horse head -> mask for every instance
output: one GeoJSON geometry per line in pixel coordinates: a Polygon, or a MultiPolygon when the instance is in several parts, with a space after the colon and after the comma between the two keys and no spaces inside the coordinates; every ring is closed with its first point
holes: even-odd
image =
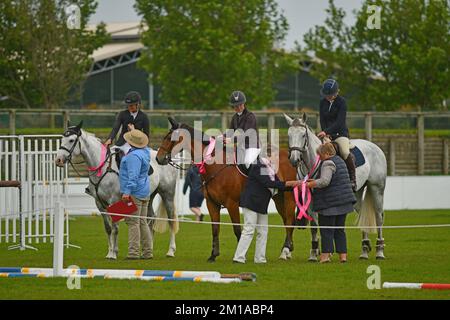
{"type": "Polygon", "coordinates": [[[171,125],[169,132],[164,136],[163,140],[160,145],[156,157],[156,161],[161,165],[167,165],[171,160],[172,156],[181,151],[182,147],[181,146],[184,139],[184,134],[187,129],[184,129],[182,124],[178,123],[174,118],[168,116],[168,120],[171,125]]]}
{"type": "Polygon", "coordinates": [[[82,134],[82,130],[83,120],[78,125],[74,126],[70,126],[70,122],[68,122],[68,126],[67,130],[63,134],[63,138],[62,136],[60,147],[57,153],[55,160],[55,164],[59,167],[63,167],[65,163],[71,160],[73,156],[78,156],[81,152],[81,145],[80,138],[82,134]]]}
{"type": "Polygon", "coordinates": [[[289,159],[291,163],[294,167],[298,167],[302,161],[302,157],[308,152],[308,148],[310,144],[310,140],[314,135],[314,134],[307,124],[307,117],[306,113],[303,113],[302,117],[293,119],[288,116],[289,115],[283,114],[289,126],[288,132],[289,154],[289,159]]]}

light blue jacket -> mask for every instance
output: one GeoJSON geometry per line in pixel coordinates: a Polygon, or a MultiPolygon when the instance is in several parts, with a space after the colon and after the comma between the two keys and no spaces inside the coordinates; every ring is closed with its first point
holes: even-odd
{"type": "Polygon", "coordinates": [[[123,194],[128,194],[140,199],[147,198],[150,194],[149,178],[148,173],[150,165],[150,149],[146,147],[141,149],[136,148],[132,148],[125,157],[122,158],[119,172],[120,186],[120,192],[123,194]]]}

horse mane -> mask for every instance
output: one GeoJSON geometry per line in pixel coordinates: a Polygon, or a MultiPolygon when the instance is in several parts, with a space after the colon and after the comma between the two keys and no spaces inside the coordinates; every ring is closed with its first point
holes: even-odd
{"type": "Polygon", "coordinates": [[[93,133],[88,132],[82,129],[81,130],[82,134],[84,133],[86,136],[91,137],[98,141],[98,142],[102,143],[103,142],[99,139],[101,138],[95,137],[97,136],[93,133]]]}
{"type": "MultiPolygon", "coordinates": [[[[199,131],[186,124],[182,123],[181,123],[179,127],[180,128],[188,130],[192,138],[196,137],[199,135],[194,133],[199,131]]],[[[200,131],[202,139],[201,141],[203,145],[209,145],[210,136],[201,131],[201,133],[200,131]]]]}

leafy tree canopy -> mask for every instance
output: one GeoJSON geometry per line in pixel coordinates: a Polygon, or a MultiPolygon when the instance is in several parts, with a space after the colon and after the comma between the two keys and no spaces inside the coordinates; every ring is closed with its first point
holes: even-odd
{"type": "Polygon", "coordinates": [[[450,58],[450,11],[448,2],[439,0],[393,0],[387,1],[377,0],[365,1],[360,10],[356,11],[356,21],[354,26],[348,26],[344,23],[345,11],[335,6],[334,1],[329,0],[328,16],[324,25],[313,28],[304,37],[305,47],[298,50],[303,54],[316,57],[311,71],[313,75],[322,81],[329,77],[338,79],[344,93],[351,91],[354,95],[351,104],[354,109],[396,110],[407,106],[420,110],[441,109],[444,100],[450,98],[450,58]],[[376,14],[372,5],[379,7],[379,29],[376,28],[376,14]]]}
{"type": "Polygon", "coordinates": [[[0,1],[0,94],[9,97],[7,104],[16,107],[41,107],[54,108],[63,106],[70,96],[85,78],[92,62],[90,56],[93,51],[104,44],[108,39],[104,25],[100,25],[93,31],[86,30],[86,26],[90,16],[96,11],[97,3],[93,0],[80,0],[76,1],[56,0],[17,0],[17,1],[0,1]]]}
{"type": "Polygon", "coordinates": [[[222,108],[228,105],[228,98],[233,90],[241,90],[245,92],[251,105],[257,107],[265,106],[273,100],[275,93],[272,85],[281,75],[294,66],[293,59],[278,47],[286,36],[288,25],[286,18],[280,13],[275,0],[210,0],[206,1],[190,0],[137,0],[136,5],[137,10],[142,16],[146,29],[141,38],[147,49],[140,59],[140,65],[153,76],[153,81],[161,85],[163,98],[170,103],[190,108],[222,108]]]}

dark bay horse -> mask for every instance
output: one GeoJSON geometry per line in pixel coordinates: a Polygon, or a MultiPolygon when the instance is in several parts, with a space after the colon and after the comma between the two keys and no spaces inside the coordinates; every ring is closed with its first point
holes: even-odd
{"type": "MultiPolygon", "coordinates": [[[[226,161],[226,157],[230,156],[228,152],[224,152],[222,162],[216,161],[210,164],[206,163],[205,168],[206,172],[202,175],[203,187],[203,191],[207,202],[207,206],[212,222],[220,222],[220,212],[221,206],[227,208],[229,214],[232,222],[238,224],[240,223],[239,203],[240,195],[246,183],[246,178],[238,170],[236,165],[226,161]]],[[[195,132],[194,128],[182,123],[177,123],[173,118],[169,118],[172,127],[163,139],[156,156],[158,163],[163,165],[167,164],[171,161],[171,157],[183,149],[189,149],[191,155],[191,159],[194,159],[194,149],[197,145],[201,147],[201,154],[205,155],[205,150],[209,144],[209,137],[202,132],[195,132]],[[185,136],[190,137],[190,141],[183,141],[185,136]],[[179,131],[183,131],[190,135],[184,135],[179,131]],[[202,141],[195,141],[196,137],[202,141]]],[[[273,197],[277,209],[283,220],[284,226],[293,226],[295,217],[295,204],[292,192],[280,192],[273,197]]],[[[279,169],[277,174],[281,181],[296,180],[296,171],[289,161],[287,150],[280,150],[279,155],[279,169]]],[[[294,249],[293,244],[293,227],[287,227],[285,240],[280,257],[285,260],[291,257],[291,253],[294,249]]],[[[220,224],[212,224],[212,234],[213,238],[211,255],[207,261],[214,262],[219,253],[219,238],[220,224]]],[[[233,228],[236,239],[239,241],[241,233],[241,225],[234,225],[233,228]]]]}

